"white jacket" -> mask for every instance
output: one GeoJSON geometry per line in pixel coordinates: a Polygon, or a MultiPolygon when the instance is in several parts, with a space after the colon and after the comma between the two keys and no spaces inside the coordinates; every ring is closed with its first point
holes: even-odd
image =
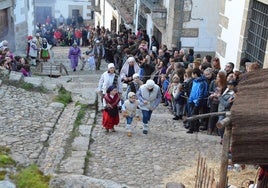
{"type": "MultiPolygon", "coordinates": [[[[98,91],[100,91],[103,93],[101,94],[106,94],[107,89],[111,86],[112,86],[115,75],[115,73],[108,73],[108,71],[105,71],[101,76],[100,80],[99,81],[98,87],[98,91]]],[[[117,84],[117,88],[119,93],[122,93],[122,84],[120,79],[118,75],[117,84]]]]}

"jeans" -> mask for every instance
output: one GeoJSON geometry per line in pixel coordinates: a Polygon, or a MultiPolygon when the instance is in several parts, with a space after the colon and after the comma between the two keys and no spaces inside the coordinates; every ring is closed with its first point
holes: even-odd
{"type": "MultiPolygon", "coordinates": [[[[220,134],[221,139],[223,139],[223,135],[224,135],[225,128],[224,127],[220,129],[218,129],[219,136],[220,134]]],[[[225,115],[220,115],[218,121],[219,122],[225,118],[225,115]]]]}
{"type": "Polygon", "coordinates": [[[128,117],[130,116],[126,117],[126,122],[128,125],[132,125],[131,124],[133,120],[133,117],[128,117]]]}
{"type": "Polygon", "coordinates": [[[152,110],[147,111],[149,110],[142,110],[143,119],[142,117],[143,124],[148,124],[148,121],[150,121],[152,112],[152,110]]]}
{"type": "MultiPolygon", "coordinates": [[[[198,133],[199,129],[200,123],[199,119],[195,120],[191,120],[193,121],[189,122],[191,132],[192,131],[197,131],[198,133]]],[[[196,107],[194,103],[190,103],[189,105],[190,109],[191,112],[190,117],[194,115],[198,115],[199,113],[200,107],[196,107]]]]}

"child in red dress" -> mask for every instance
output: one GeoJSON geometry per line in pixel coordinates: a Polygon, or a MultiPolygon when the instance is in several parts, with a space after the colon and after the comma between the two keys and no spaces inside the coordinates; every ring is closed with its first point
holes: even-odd
{"type": "Polygon", "coordinates": [[[103,98],[103,108],[104,106],[103,115],[103,119],[102,124],[105,129],[106,129],[106,133],[108,133],[110,129],[113,132],[115,132],[114,126],[119,124],[119,111],[121,107],[121,100],[117,90],[116,86],[110,86],[107,90],[107,92],[103,98]]]}

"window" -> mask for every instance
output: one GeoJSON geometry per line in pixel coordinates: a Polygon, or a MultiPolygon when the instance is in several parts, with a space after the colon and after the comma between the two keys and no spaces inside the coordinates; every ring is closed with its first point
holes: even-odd
{"type": "Polygon", "coordinates": [[[246,42],[246,46],[245,57],[249,59],[253,62],[259,62],[262,66],[263,64],[265,54],[268,35],[268,5],[266,5],[256,0],[253,1],[252,13],[250,21],[250,25],[248,34],[248,38],[246,42]]]}

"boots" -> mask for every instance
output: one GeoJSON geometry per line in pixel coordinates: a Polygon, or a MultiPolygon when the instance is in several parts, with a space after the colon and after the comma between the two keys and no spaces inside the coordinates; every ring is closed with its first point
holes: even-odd
{"type": "Polygon", "coordinates": [[[143,134],[148,134],[148,124],[144,124],[143,127],[143,134]]]}
{"type": "Polygon", "coordinates": [[[180,119],[179,116],[176,116],[172,119],[175,120],[179,120],[180,119]]]}
{"type": "Polygon", "coordinates": [[[127,136],[130,137],[132,136],[131,125],[129,124],[126,125],[127,132],[127,136]]]}
{"type": "Polygon", "coordinates": [[[36,66],[36,59],[31,59],[31,64],[32,66],[36,66]]]}

